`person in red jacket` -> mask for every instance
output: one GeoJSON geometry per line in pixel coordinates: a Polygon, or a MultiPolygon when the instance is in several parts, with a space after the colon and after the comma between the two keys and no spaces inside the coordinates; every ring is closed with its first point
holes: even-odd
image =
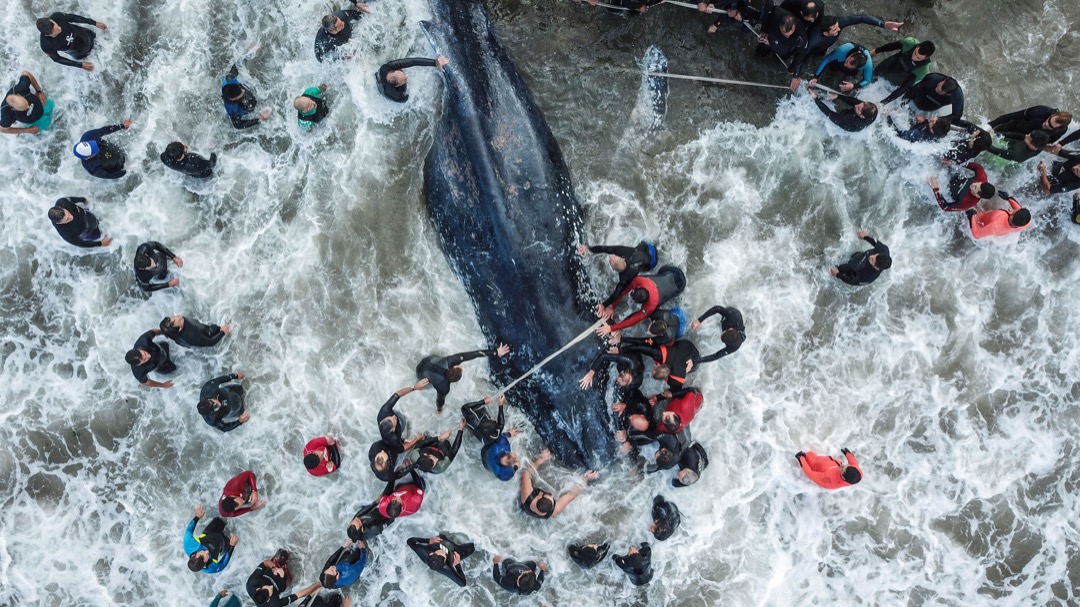
{"type": "Polygon", "coordinates": [[[625,289],[620,293],[611,306],[601,311],[601,316],[611,317],[620,300],[629,293],[631,300],[641,306],[640,310],[631,314],[616,324],[602,324],[597,330],[598,335],[603,336],[632,326],[646,319],[661,305],[679,295],[685,289],[686,279],[682,270],[674,266],[663,266],[653,275],[644,275],[633,278],[625,289]]]}
{"type": "Polygon", "coordinates": [[[824,489],[832,490],[856,484],[862,479],[862,472],[857,460],[849,450],[844,448],[840,451],[846,458],[846,464],[833,457],[818,455],[812,451],[796,453],[796,457],[807,477],[824,489]]]}
{"type": "Polygon", "coordinates": [[[414,514],[419,510],[422,504],[426,485],[424,479],[419,476],[415,469],[409,468],[410,479],[392,479],[388,482],[379,501],[378,509],[381,514],[389,519],[394,519],[414,514]]]}
{"type": "Polygon", "coordinates": [[[218,506],[221,517],[235,517],[261,508],[266,504],[265,500],[260,500],[255,476],[252,471],[246,470],[229,480],[225,486],[219,499],[218,506]]]}
{"type": "Polygon", "coordinates": [[[704,402],[702,393],[696,388],[691,387],[674,391],[660,417],[660,424],[656,431],[671,434],[676,434],[688,426],[701,409],[704,402]]]}
{"type": "Polygon", "coordinates": [[[936,200],[940,208],[945,211],[966,211],[974,208],[983,200],[993,198],[997,193],[996,187],[989,183],[987,174],[981,165],[971,162],[964,167],[975,174],[964,180],[962,175],[958,175],[952,180],[951,189],[952,202],[947,201],[942,195],[936,177],[930,177],[928,182],[932,189],[936,200]]]}
{"type": "Polygon", "coordinates": [[[1024,208],[1013,198],[1003,191],[1001,196],[1008,200],[1011,210],[996,209],[984,212],[978,212],[973,209],[967,212],[973,237],[978,239],[990,236],[999,236],[1021,231],[1029,227],[1031,220],[1030,212],[1024,208]]]}
{"type": "Polygon", "coordinates": [[[335,439],[329,436],[322,436],[311,440],[306,445],[304,451],[304,464],[308,472],[315,476],[327,475],[337,470],[340,465],[341,456],[335,439]]]}

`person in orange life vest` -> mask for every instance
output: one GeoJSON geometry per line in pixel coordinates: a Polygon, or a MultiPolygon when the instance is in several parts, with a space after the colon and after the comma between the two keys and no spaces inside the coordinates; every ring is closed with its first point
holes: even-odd
{"type": "Polygon", "coordinates": [[[602,310],[601,317],[611,318],[619,301],[629,293],[631,300],[642,307],[638,310],[616,324],[601,324],[597,331],[598,335],[605,336],[612,332],[624,329],[643,321],[655,312],[659,306],[682,293],[687,283],[682,269],[669,265],[660,267],[656,274],[638,276],[631,280],[628,286],[618,296],[610,307],[602,310]]]}
{"type": "MultiPolygon", "coordinates": [[[[673,391],[660,416],[660,423],[657,431],[663,433],[674,434],[681,431],[687,427],[701,409],[704,402],[702,393],[696,387],[673,391]]],[[[659,403],[653,409],[660,407],[659,403]]]]}
{"type": "Polygon", "coordinates": [[[979,239],[989,236],[999,236],[1021,231],[1029,227],[1031,220],[1030,212],[1024,208],[1013,198],[1005,192],[1001,192],[1001,196],[1007,200],[1012,210],[997,209],[984,212],[978,212],[974,209],[967,211],[973,238],[979,239]]]}
{"type": "MultiPolygon", "coordinates": [[[[530,516],[540,519],[548,519],[561,513],[581,492],[584,487],[578,486],[565,493],[556,500],[555,496],[551,493],[534,486],[534,477],[537,468],[551,458],[551,452],[545,448],[540,454],[527,468],[521,476],[520,484],[519,503],[521,510],[530,516]]],[[[590,470],[583,476],[586,484],[599,478],[599,472],[590,470]]]]}
{"type": "Polygon", "coordinates": [[[247,470],[237,475],[227,482],[218,503],[219,511],[222,517],[235,517],[261,508],[266,504],[265,500],[260,500],[255,476],[252,471],[247,470]]]}
{"type": "Polygon", "coordinates": [[[849,450],[844,448],[840,451],[846,458],[846,464],[833,457],[818,455],[812,451],[796,453],[796,457],[807,477],[815,483],[825,489],[832,490],[856,484],[862,479],[862,472],[857,460],[849,450]]]}
{"type": "Polygon", "coordinates": [[[656,364],[652,370],[651,374],[654,379],[666,381],[670,389],[680,389],[685,385],[687,377],[694,367],[696,360],[700,354],[694,343],[686,339],[682,339],[669,346],[624,345],[620,347],[620,351],[625,354],[645,354],[651,357],[656,364]]]}
{"type": "Polygon", "coordinates": [[[340,465],[341,458],[336,440],[329,436],[322,436],[311,440],[306,445],[304,451],[304,465],[308,472],[315,476],[327,475],[337,470],[340,465]]]}
{"type": "Polygon", "coordinates": [[[409,471],[410,479],[402,479],[402,483],[395,479],[388,481],[379,502],[378,511],[384,516],[391,519],[412,515],[419,510],[423,502],[426,485],[424,480],[415,470],[410,468],[409,471]]]}

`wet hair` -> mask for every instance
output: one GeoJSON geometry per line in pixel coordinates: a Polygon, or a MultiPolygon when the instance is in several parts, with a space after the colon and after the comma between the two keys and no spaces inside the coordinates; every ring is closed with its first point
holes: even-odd
{"type": "Polygon", "coordinates": [[[322,26],[324,30],[328,31],[335,27],[338,20],[336,15],[331,14],[323,17],[321,21],[322,26]]]}
{"type": "Polygon", "coordinates": [[[429,455],[422,455],[416,465],[419,469],[424,472],[431,472],[437,462],[433,456],[429,455]]]}
{"type": "Polygon", "coordinates": [[[441,554],[432,554],[429,559],[427,563],[430,569],[434,570],[438,570],[444,567],[447,561],[446,557],[441,554]]]}
{"type": "Polygon", "coordinates": [[[452,383],[459,381],[462,377],[462,368],[458,366],[454,366],[447,370],[446,375],[447,380],[452,383]]]}
{"type": "Polygon", "coordinates": [[[886,270],[890,268],[892,264],[892,259],[890,255],[879,254],[877,258],[877,263],[875,264],[879,270],[886,270]]]}
{"type": "Polygon", "coordinates": [[[48,216],[53,223],[59,223],[64,217],[64,209],[57,207],[51,207],[48,212],[48,216]]]}
{"type": "Polygon", "coordinates": [[[644,288],[639,287],[632,290],[630,294],[631,299],[636,303],[642,304],[649,300],[649,294],[648,290],[644,288]]]}
{"type": "Polygon", "coordinates": [[[36,20],[35,24],[39,32],[44,35],[50,35],[54,28],[55,23],[51,19],[42,17],[36,20]]]}
{"type": "Polygon", "coordinates": [[[1072,118],[1072,114],[1066,111],[1059,111],[1051,115],[1050,118],[1052,120],[1056,118],[1061,124],[1062,127],[1067,127],[1071,124],[1072,118]]]}
{"type": "Polygon", "coordinates": [[[306,468],[306,469],[310,470],[315,468],[321,463],[321,459],[316,453],[310,453],[304,456],[303,462],[306,468]]]}
{"type": "Polygon", "coordinates": [[[144,254],[140,254],[135,256],[135,264],[136,268],[143,269],[149,268],[152,261],[152,258],[148,255],[144,254]]]}
{"type": "Polygon", "coordinates": [[[271,591],[264,587],[260,587],[254,592],[253,597],[254,601],[258,604],[265,604],[270,600],[271,596],[271,591]]]}
{"type": "Polygon", "coordinates": [[[656,453],[656,460],[658,468],[663,469],[669,469],[675,465],[675,454],[670,450],[666,448],[661,448],[656,453]]]}
{"type": "Polygon", "coordinates": [[[677,477],[672,479],[671,483],[673,487],[684,487],[692,485],[699,480],[700,476],[697,472],[690,470],[688,475],[686,481],[681,480],[677,477]]]}
{"type": "Polygon", "coordinates": [[[650,335],[657,336],[663,335],[668,329],[668,323],[663,320],[655,320],[650,323],[647,331],[650,335]]]}
{"type": "Polygon", "coordinates": [[[835,25],[839,23],[838,19],[830,16],[826,16],[821,18],[820,25],[821,32],[825,32],[830,29],[835,25]]]}
{"type": "Polygon", "coordinates": [[[1019,227],[1028,225],[1031,220],[1030,212],[1026,209],[1022,208],[1012,214],[1010,217],[1009,223],[1014,226],[1019,227]]]}
{"type": "Polygon", "coordinates": [[[223,513],[233,513],[238,508],[233,498],[229,498],[221,502],[220,508],[223,513]]]}
{"type": "Polygon", "coordinates": [[[930,125],[930,131],[933,135],[942,136],[947,135],[951,129],[951,122],[945,118],[940,118],[933,121],[930,125]]]}
{"type": "Polygon", "coordinates": [[[201,415],[209,415],[213,413],[214,409],[213,403],[209,399],[205,399],[200,401],[197,406],[197,412],[201,415]]]}
{"type": "Polygon", "coordinates": [[[933,55],[936,50],[936,44],[932,41],[923,41],[916,45],[913,49],[913,51],[917,49],[922,54],[927,57],[933,55]]]}
{"type": "Polygon", "coordinates": [[[780,31],[782,32],[788,30],[795,28],[795,19],[796,19],[794,15],[787,15],[781,23],[780,31]]]}
{"type": "Polygon", "coordinates": [[[861,481],[862,476],[858,469],[854,467],[848,467],[842,474],[843,479],[850,484],[856,484],[861,481]]]}
{"type": "Polygon", "coordinates": [[[200,552],[196,552],[190,556],[187,562],[187,566],[191,571],[196,572],[201,571],[204,567],[204,562],[200,556],[200,552]]]}
{"type": "Polygon", "coordinates": [[[354,541],[358,541],[362,539],[363,535],[362,522],[355,524],[351,521],[347,529],[347,535],[350,539],[354,541]]]}
{"type": "Polygon", "coordinates": [[[133,365],[139,364],[141,357],[141,350],[137,349],[130,349],[125,355],[125,359],[128,364],[133,365]]]}
{"type": "Polygon", "coordinates": [[[396,518],[400,516],[402,512],[403,508],[402,502],[398,499],[396,499],[389,502],[386,507],[386,512],[388,517],[392,518],[396,518]]]}
{"type": "MultiPolygon", "coordinates": [[[[508,464],[503,464],[504,459],[508,459],[512,457],[512,452],[508,451],[500,455],[498,460],[500,464],[505,466],[508,464]]],[[[516,466],[514,466],[514,467],[516,471],[516,466]]]]}
{"type": "Polygon", "coordinates": [[[536,510],[541,513],[546,514],[554,510],[554,503],[551,497],[544,495],[535,501],[536,510]]]}
{"type": "Polygon", "coordinates": [[[538,583],[534,572],[529,571],[522,574],[518,579],[518,588],[526,593],[529,593],[536,590],[538,583]]]}
{"type": "Polygon", "coordinates": [[[980,183],[979,192],[979,197],[983,199],[988,199],[992,198],[996,195],[997,191],[996,187],[989,183],[980,183]]]}
{"type": "Polygon", "coordinates": [[[665,363],[666,364],[659,364],[654,367],[654,374],[660,374],[663,376],[655,379],[665,379],[671,375],[671,367],[665,363]]]}
{"type": "Polygon", "coordinates": [[[738,330],[733,328],[729,328],[721,333],[721,341],[727,346],[734,346],[742,343],[743,339],[738,330]]]}
{"type": "Polygon", "coordinates": [[[1049,143],[1049,134],[1043,130],[1035,130],[1030,133],[1031,140],[1031,144],[1038,148],[1042,148],[1049,143]]]}
{"type": "Polygon", "coordinates": [[[184,145],[180,142],[175,141],[168,144],[165,149],[163,155],[166,160],[176,161],[185,155],[184,145]]]}
{"type": "Polygon", "coordinates": [[[172,330],[176,328],[172,317],[166,317],[159,323],[159,327],[162,331],[167,332],[172,330]]]}
{"type": "Polygon", "coordinates": [[[241,85],[234,83],[230,83],[222,86],[222,92],[223,96],[230,100],[235,100],[243,95],[244,91],[243,87],[241,85]]]}
{"type": "Polygon", "coordinates": [[[821,11],[820,6],[818,6],[816,2],[811,1],[805,3],[800,13],[804,18],[808,17],[812,17],[815,19],[819,16],[821,11]]]}
{"type": "Polygon", "coordinates": [[[870,102],[865,102],[866,106],[863,111],[866,118],[873,119],[878,115],[878,109],[876,105],[870,102]]]}
{"type": "Polygon", "coordinates": [[[323,587],[329,589],[335,588],[338,581],[339,577],[336,573],[332,574],[328,573],[325,571],[320,574],[319,580],[323,587]]]}
{"type": "Polygon", "coordinates": [[[670,538],[674,531],[667,521],[663,520],[655,520],[654,522],[653,535],[656,539],[662,541],[670,538]]]}
{"type": "Polygon", "coordinates": [[[948,77],[942,81],[941,85],[943,94],[951,94],[957,90],[958,86],[957,82],[954,78],[948,77]]]}
{"type": "Polygon", "coordinates": [[[674,432],[678,431],[681,425],[681,420],[680,416],[676,413],[672,413],[671,417],[665,417],[663,420],[663,424],[666,429],[670,432],[674,432]]]}
{"type": "Polygon", "coordinates": [[[853,59],[855,64],[854,67],[859,68],[863,67],[866,63],[867,59],[865,53],[860,48],[855,48],[849,53],[845,59],[853,59]]]}
{"type": "Polygon", "coordinates": [[[379,422],[379,427],[380,433],[385,434],[391,434],[394,430],[394,421],[389,416],[379,422]]]}

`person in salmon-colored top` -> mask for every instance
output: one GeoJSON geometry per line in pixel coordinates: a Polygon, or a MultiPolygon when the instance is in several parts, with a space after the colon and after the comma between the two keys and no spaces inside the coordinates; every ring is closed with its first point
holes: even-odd
{"type": "Polygon", "coordinates": [[[846,458],[846,464],[833,457],[818,455],[812,451],[796,453],[796,457],[807,477],[824,489],[832,490],[856,484],[862,479],[862,472],[857,460],[849,450],[844,448],[840,451],[846,458]]]}
{"type": "Polygon", "coordinates": [[[246,470],[229,480],[225,486],[218,503],[219,512],[223,518],[235,517],[259,509],[265,505],[265,500],[260,500],[255,476],[252,471],[246,470]]]}
{"type": "Polygon", "coordinates": [[[329,436],[322,436],[311,440],[306,445],[304,451],[304,464],[308,472],[315,476],[327,475],[337,470],[341,459],[336,440],[329,436]]]}
{"type": "Polygon", "coordinates": [[[1030,212],[1022,207],[1017,201],[1006,193],[1002,191],[1001,196],[1007,200],[1012,210],[997,209],[985,212],[978,212],[973,209],[967,212],[973,237],[979,239],[988,236],[999,236],[1021,231],[1029,227],[1031,220],[1030,212]]]}

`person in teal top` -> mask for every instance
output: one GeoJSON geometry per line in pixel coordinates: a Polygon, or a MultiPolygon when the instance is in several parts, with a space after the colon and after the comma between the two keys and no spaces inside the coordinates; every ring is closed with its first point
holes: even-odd
{"type": "Polygon", "coordinates": [[[234,595],[231,595],[227,589],[222,589],[215,597],[209,607],[241,607],[241,600],[234,595]],[[225,602],[222,604],[223,599],[225,602]]]}
{"type": "Polygon", "coordinates": [[[876,56],[881,53],[899,52],[883,60],[876,69],[876,74],[899,87],[880,103],[887,104],[894,100],[899,98],[929,74],[931,66],[931,57],[936,50],[936,45],[931,41],[920,42],[917,38],[908,37],[876,48],[870,52],[871,56],[876,56]]]}
{"type": "Polygon", "coordinates": [[[328,88],[324,83],[316,87],[309,87],[299,96],[294,99],[294,107],[297,111],[297,118],[300,128],[306,131],[311,131],[329,112],[329,108],[323,96],[328,88]]]}
{"type": "MultiPolygon", "coordinates": [[[[857,88],[861,88],[869,85],[873,76],[873,62],[869,51],[861,46],[849,42],[840,46],[823,58],[810,82],[812,87],[827,69],[829,75],[834,74],[839,77],[835,80],[836,87],[843,92],[849,92],[857,88]]],[[[833,82],[825,82],[831,86],[833,82]]]]}
{"type": "Polygon", "coordinates": [[[194,516],[187,526],[184,536],[184,549],[189,558],[187,565],[189,569],[196,572],[201,571],[211,574],[220,572],[228,566],[233,551],[239,540],[237,534],[226,537],[225,520],[215,517],[204,529],[202,533],[196,536],[194,532],[197,524],[204,514],[204,507],[200,504],[196,506],[194,516]]]}

